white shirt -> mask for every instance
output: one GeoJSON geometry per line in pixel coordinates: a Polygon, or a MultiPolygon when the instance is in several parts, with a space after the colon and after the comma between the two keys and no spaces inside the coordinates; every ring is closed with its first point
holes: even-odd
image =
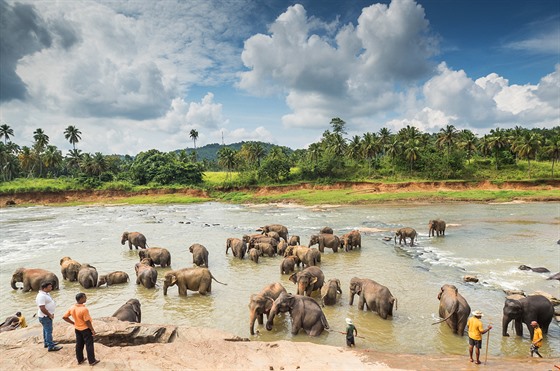
{"type": "Polygon", "coordinates": [[[46,317],[48,316],[46,315],[41,311],[40,306],[45,305],[45,307],[49,313],[54,315],[55,310],[56,306],[54,301],[50,295],[50,293],[45,292],[41,290],[40,290],[37,295],[36,300],[37,306],[39,307],[38,312],[38,316],[39,318],[46,317]]]}

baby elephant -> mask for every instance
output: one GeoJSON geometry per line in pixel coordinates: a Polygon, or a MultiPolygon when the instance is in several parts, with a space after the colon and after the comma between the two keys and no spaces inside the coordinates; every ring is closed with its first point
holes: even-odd
{"type": "Polygon", "coordinates": [[[130,299],[118,309],[112,316],[122,321],[127,321],[132,322],[141,323],[141,306],[140,302],[136,299],[130,299]]]}
{"type": "Polygon", "coordinates": [[[295,271],[295,266],[297,261],[297,257],[293,256],[289,256],[284,258],[281,264],[281,274],[288,274],[295,271]]]}
{"type": "Polygon", "coordinates": [[[209,268],[208,267],[208,259],[209,253],[205,246],[201,245],[202,244],[195,243],[189,247],[189,252],[191,252],[193,256],[193,262],[196,266],[209,268]]]}
{"type": "Polygon", "coordinates": [[[340,279],[330,279],[321,289],[322,306],[329,305],[335,305],[339,297],[338,295],[342,293],[340,279]]]}
{"type": "Polygon", "coordinates": [[[102,274],[99,278],[98,284],[97,286],[99,287],[105,284],[108,286],[115,284],[119,284],[126,283],[129,281],[129,276],[126,272],[120,271],[116,271],[103,275],[102,274]]]}
{"type": "Polygon", "coordinates": [[[155,247],[154,247],[139,251],[139,256],[140,260],[146,258],[150,258],[153,262],[153,263],[162,267],[169,267],[171,264],[171,254],[167,249],[163,248],[155,247]]]}
{"type": "Polygon", "coordinates": [[[129,249],[132,250],[132,246],[134,246],[138,251],[138,247],[145,249],[148,247],[146,240],[146,238],[142,233],[136,232],[130,232],[124,231],[121,240],[121,244],[124,245],[128,240],[129,249]]]}

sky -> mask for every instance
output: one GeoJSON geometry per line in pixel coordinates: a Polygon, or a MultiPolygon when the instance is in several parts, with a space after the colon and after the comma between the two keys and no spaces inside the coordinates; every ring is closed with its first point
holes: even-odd
{"type": "Polygon", "coordinates": [[[56,1],[0,0],[0,122],[14,129],[13,141],[21,146],[33,144],[33,132],[40,127],[64,154],[72,147],[63,134],[66,127],[73,124],[83,133],[77,148],[85,152],[132,155],[154,148],[165,152],[194,146],[189,131],[198,130],[197,145],[257,140],[300,149],[319,140],[334,116],[346,121],[347,138],[386,127],[394,133],[408,124],[430,134],[450,125],[482,135],[497,127],[549,128],[560,125],[560,2],[555,0],[425,0],[360,1],[324,0],[206,0],[56,1]]]}

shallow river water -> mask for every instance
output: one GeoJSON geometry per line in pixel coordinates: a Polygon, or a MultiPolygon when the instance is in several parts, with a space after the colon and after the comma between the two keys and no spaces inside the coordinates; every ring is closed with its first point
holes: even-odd
{"type": "MultiPolygon", "coordinates": [[[[432,325],[438,318],[438,292],[442,284],[455,284],[474,310],[483,310],[483,324],[493,324],[489,346],[489,354],[508,356],[526,356],[529,349],[528,331],[524,327],[524,337],[501,337],[501,318],[505,294],[502,289],[541,290],[560,298],[560,281],[546,280],[547,275],[517,270],[518,265],[545,266],[553,273],[560,271],[560,205],[555,203],[505,204],[440,204],[434,205],[345,207],[253,206],[205,203],[193,205],[142,206],[42,207],[0,209],[0,295],[0,315],[2,319],[20,309],[31,324],[35,323],[35,294],[11,290],[10,277],[17,267],[44,268],[59,275],[61,290],[52,293],[57,303],[57,322],[65,309],[71,305],[77,292],[84,291],[88,294],[88,306],[93,317],[109,316],[128,299],[137,298],[142,302],[142,322],[217,328],[254,340],[270,341],[283,339],[341,346],[345,344],[344,334],[325,332],[317,338],[308,337],[303,331],[293,337],[289,330],[289,315],[278,317],[272,332],[257,325],[258,335],[249,335],[248,301],[251,294],[259,292],[267,283],[280,282],[292,293],[296,288],[279,269],[281,257],[262,257],[259,264],[225,255],[225,239],[251,233],[261,225],[277,223],[287,225],[290,234],[300,235],[304,245],[322,226],[331,226],[339,236],[355,228],[362,229],[362,250],[334,253],[327,248],[320,266],[327,279],[340,278],[344,292],[339,305],[323,308],[332,330],[345,331],[345,317],[351,317],[359,330],[358,347],[390,352],[465,354],[467,338],[453,335],[445,324],[432,325]],[[209,265],[213,275],[228,286],[213,283],[211,295],[205,296],[190,292],[188,297],[178,297],[177,287],[170,287],[167,297],[163,295],[162,280],[167,268],[158,268],[158,288],[149,290],[135,284],[134,264],[138,261],[138,252],[120,244],[120,236],[124,230],[144,232],[151,247],[164,247],[171,251],[173,270],[192,266],[192,257],[187,248],[194,243],[202,243],[210,252],[209,265]],[[357,310],[357,297],[353,306],[349,306],[349,281],[354,276],[372,279],[388,287],[398,300],[398,308],[391,319],[383,320],[375,313],[357,310]],[[132,279],[128,284],[85,290],[77,283],[61,280],[59,261],[64,256],[95,266],[100,274],[123,269],[132,279]],[[411,226],[419,232],[418,245],[401,247],[383,239],[401,226],[411,226]],[[434,218],[445,219],[448,225],[445,238],[428,237],[427,221],[434,218]],[[462,283],[464,274],[477,274],[482,283],[462,283]]],[[[541,352],[546,357],[560,357],[560,329],[554,319],[541,352]]]]}

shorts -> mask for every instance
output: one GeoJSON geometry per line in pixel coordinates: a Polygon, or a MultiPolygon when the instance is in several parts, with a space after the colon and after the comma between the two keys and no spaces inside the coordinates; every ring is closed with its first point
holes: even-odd
{"type": "Polygon", "coordinates": [[[355,345],[354,337],[350,338],[346,338],[346,342],[347,346],[355,345]]]}
{"type": "Polygon", "coordinates": [[[479,350],[482,346],[482,340],[475,340],[469,337],[469,345],[472,346],[476,346],[479,350]]]}

